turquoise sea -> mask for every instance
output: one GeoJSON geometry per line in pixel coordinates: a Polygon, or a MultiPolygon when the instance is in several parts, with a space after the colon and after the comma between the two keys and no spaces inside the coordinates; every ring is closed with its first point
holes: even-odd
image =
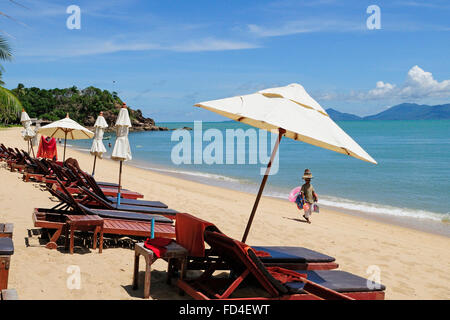
{"type": "MultiPolygon", "coordinates": [[[[277,174],[270,176],[264,194],[285,199],[291,189],[302,184],[301,177],[305,168],[309,168],[314,175],[313,184],[319,196],[320,204],[374,217],[393,219],[418,226],[438,222],[441,233],[450,234],[450,120],[424,120],[422,121],[342,121],[337,124],[360,144],[379,164],[375,165],[340,154],[286,138],[282,140],[279,151],[279,169],[277,174]]],[[[260,169],[265,166],[261,163],[249,164],[249,144],[247,139],[245,148],[240,148],[241,152],[246,152],[245,164],[174,164],[171,158],[172,150],[180,141],[170,141],[174,131],[164,132],[136,132],[129,135],[133,156],[132,163],[137,166],[163,172],[206,183],[255,193],[261,180],[260,169]]],[[[219,130],[225,138],[227,129],[253,129],[245,124],[228,122],[202,122],[203,131],[213,128],[219,130]]],[[[194,123],[158,123],[170,128],[193,127],[194,123]]],[[[69,142],[78,148],[85,150],[89,149],[91,142],[87,140],[69,142]]],[[[191,159],[194,160],[194,133],[190,130],[191,142],[191,159]]],[[[104,134],[110,139],[103,141],[109,152],[108,143],[114,144],[114,135],[104,134]]],[[[196,150],[204,150],[212,142],[203,140],[201,149],[196,150]]],[[[250,154],[257,151],[252,149],[250,154]]]]}

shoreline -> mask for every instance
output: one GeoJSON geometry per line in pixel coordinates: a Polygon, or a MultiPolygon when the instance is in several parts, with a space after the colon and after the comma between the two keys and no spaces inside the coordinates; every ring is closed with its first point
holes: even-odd
{"type": "MultiPolygon", "coordinates": [[[[407,216],[401,216],[370,212],[342,207],[322,204],[319,202],[319,208],[342,213],[370,220],[412,229],[423,232],[443,236],[450,238],[450,222],[440,221],[436,221],[426,218],[419,218],[407,216]]],[[[132,160],[124,164],[140,169],[147,170],[157,174],[166,175],[179,179],[196,182],[206,186],[213,186],[238,192],[242,192],[256,197],[257,190],[252,192],[232,187],[232,183],[222,183],[212,178],[203,177],[170,168],[159,169],[148,166],[156,165],[149,162],[140,162],[140,160],[132,160]]],[[[67,148],[90,156],[89,150],[73,145],[67,147],[67,148]]],[[[263,193],[263,197],[281,200],[292,205],[289,201],[278,196],[263,193]]],[[[104,160],[114,161],[107,157],[104,160]]],[[[267,185],[270,187],[270,177],[267,185]]],[[[239,185],[239,182],[234,183],[239,185]]]]}
{"type": "MultiPolygon", "coordinates": [[[[263,196],[248,237],[248,244],[254,245],[302,246],[335,257],[340,269],[366,278],[370,277],[368,271],[371,266],[379,266],[381,283],[386,286],[386,299],[450,299],[450,251],[450,238],[352,215],[322,207],[320,213],[312,216],[312,224],[304,223],[298,208],[285,200],[263,196]]],[[[89,248],[77,248],[72,256],[63,250],[48,250],[37,241],[37,237],[32,237],[28,247],[23,239],[28,238],[28,230],[34,229],[31,214],[34,207],[49,208],[55,205],[48,193],[40,190],[37,183],[24,183],[20,175],[1,168],[0,198],[3,208],[0,212],[0,221],[14,223],[14,241],[15,253],[11,260],[9,287],[17,290],[20,299],[142,299],[142,285],[138,291],[131,290],[134,250],[122,248],[105,248],[102,254],[89,248]],[[80,290],[67,289],[67,267],[73,265],[80,266],[82,285],[80,290]]],[[[187,212],[213,223],[228,236],[240,240],[244,230],[255,198],[253,194],[212,186],[138,168],[125,163],[122,177],[123,187],[141,192],[146,200],[160,200],[173,209],[183,212],[187,212]]],[[[168,285],[165,280],[167,263],[160,259],[152,265],[152,284],[151,299],[190,299],[179,295],[176,285],[168,285]]],[[[97,161],[96,179],[114,182],[118,180],[119,164],[112,160],[107,161],[97,161]]],[[[26,150],[26,144],[20,135],[21,128],[0,129],[0,142],[26,150]]],[[[90,154],[69,148],[65,156],[77,158],[81,168],[89,171],[92,166],[93,158],[90,154]]],[[[144,268],[144,259],[141,259],[140,271],[144,268]]],[[[62,154],[62,147],[58,145],[58,154],[62,154]]],[[[143,282],[143,272],[139,281],[143,282]]]]}

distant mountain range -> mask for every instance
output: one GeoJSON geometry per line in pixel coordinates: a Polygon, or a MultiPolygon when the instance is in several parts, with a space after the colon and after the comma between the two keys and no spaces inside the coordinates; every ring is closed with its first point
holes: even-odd
{"type": "Polygon", "coordinates": [[[438,105],[433,106],[425,105],[421,105],[410,103],[404,103],[391,107],[384,111],[374,115],[363,117],[347,113],[343,113],[331,108],[325,110],[334,121],[355,120],[420,120],[443,119],[450,119],[450,104],[438,105]]]}

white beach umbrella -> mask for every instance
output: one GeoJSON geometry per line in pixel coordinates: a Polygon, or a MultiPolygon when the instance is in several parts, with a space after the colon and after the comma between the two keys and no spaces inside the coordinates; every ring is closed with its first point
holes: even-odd
{"type": "Polygon", "coordinates": [[[301,85],[295,83],[284,87],[272,88],[259,91],[257,93],[198,103],[194,106],[201,107],[237,121],[248,124],[261,129],[278,131],[279,136],[263,179],[243,237],[243,242],[245,242],[272,164],[282,136],[301,141],[376,164],[375,160],[368,154],[332,120],[326,112],[306,91],[301,85]]]}
{"type": "Polygon", "coordinates": [[[31,120],[26,111],[23,109],[21,114],[21,118],[20,120],[23,126],[24,126],[24,130],[21,132],[23,137],[25,141],[27,141],[28,148],[28,152],[30,152],[30,145],[34,156],[34,150],[31,141],[36,135],[35,131],[31,128],[32,121],[31,120]]]}
{"type": "Polygon", "coordinates": [[[115,124],[116,128],[116,140],[113,151],[111,157],[113,160],[120,161],[119,179],[117,201],[117,205],[120,205],[120,197],[122,166],[123,161],[131,160],[132,158],[131,151],[128,139],[128,135],[129,129],[132,126],[126,104],[124,102],[123,104],[115,124]]]}
{"type": "Polygon", "coordinates": [[[97,156],[101,159],[104,152],[105,154],[106,150],[106,149],[104,145],[102,140],[103,140],[104,131],[108,126],[106,121],[104,117],[103,116],[103,112],[100,112],[99,116],[98,116],[94,125],[95,133],[95,134],[91,148],[90,152],[93,156],[94,154],[94,159],[93,170],[92,175],[94,175],[95,171],[96,160],[97,156]]]}
{"type": "Polygon", "coordinates": [[[68,139],[74,140],[83,139],[90,139],[94,137],[94,133],[86,128],[82,126],[75,121],[69,118],[68,113],[65,118],[54,122],[40,128],[38,132],[42,135],[48,136],[50,137],[64,139],[64,152],[63,161],[65,161],[66,141],[68,139]]]}
{"type": "Polygon", "coordinates": [[[34,132],[35,134],[31,141],[31,145],[32,147],[34,146],[38,146],[38,133],[41,126],[40,127],[40,122],[38,121],[35,126],[34,132]]]}

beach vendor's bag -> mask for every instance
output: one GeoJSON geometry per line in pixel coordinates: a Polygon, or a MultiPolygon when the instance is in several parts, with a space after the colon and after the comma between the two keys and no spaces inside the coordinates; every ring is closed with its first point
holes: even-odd
{"type": "Polygon", "coordinates": [[[301,193],[300,192],[295,201],[295,203],[296,203],[299,210],[302,210],[304,205],[304,199],[301,193]]]}
{"type": "Polygon", "coordinates": [[[313,212],[318,213],[319,213],[319,207],[317,203],[314,203],[313,206],[313,212]]]}

